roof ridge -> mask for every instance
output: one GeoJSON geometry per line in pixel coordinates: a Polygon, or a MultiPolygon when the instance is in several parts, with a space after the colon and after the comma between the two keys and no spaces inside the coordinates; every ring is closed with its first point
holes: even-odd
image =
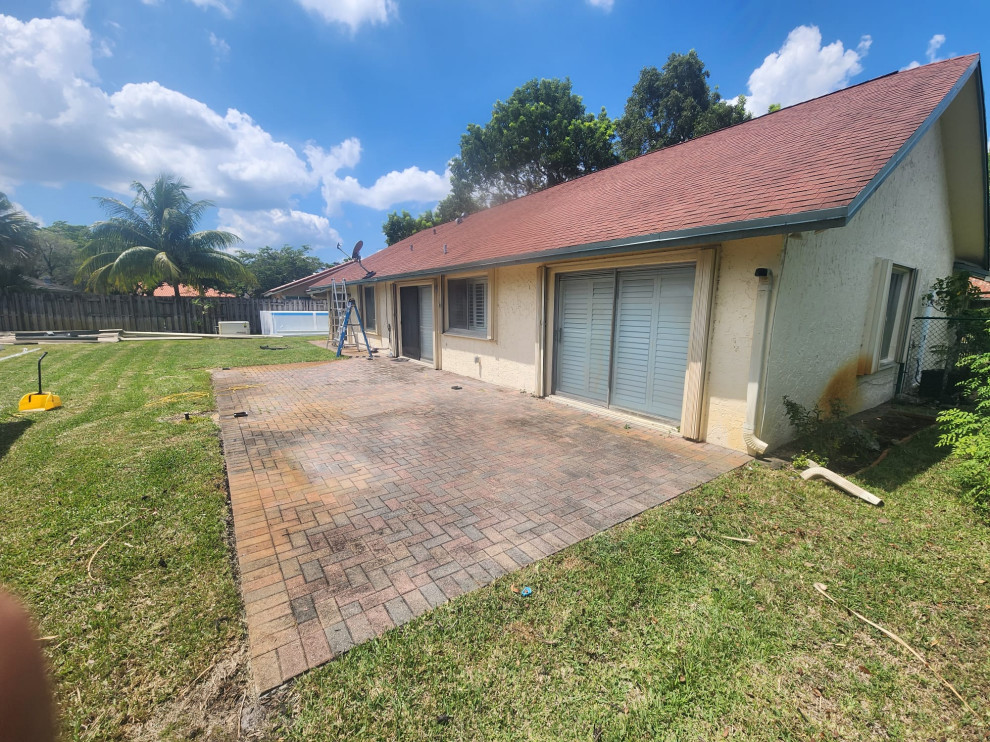
{"type": "Polygon", "coordinates": [[[979,57],[979,52],[967,55],[961,55],[947,59],[929,63],[908,69],[895,70],[812,98],[792,104],[772,112],[768,112],[751,118],[693,138],[641,154],[622,163],[629,162],[665,151],[710,137],[732,129],[736,129],[763,120],[768,116],[786,111],[856,89],[861,87],[896,75],[951,62],[970,57],[979,57]]]}
{"type": "MultiPolygon", "coordinates": [[[[435,225],[431,229],[438,229],[453,224],[458,225],[478,213],[497,210],[522,200],[579,182],[590,176],[605,172],[617,167],[702,140],[761,121],[767,116],[786,111],[856,89],[899,74],[913,73],[917,70],[925,69],[968,58],[979,58],[979,53],[972,53],[925,64],[914,68],[897,70],[787,106],[773,112],[769,112],[697,137],[644,153],[602,169],[584,173],[578,176],[531,193],[502,202],[465,216],[461,222],[450,220],[439,225],[435,225]]],[[[392,245],[402,244],[431,228],[428,227],[392,245]]],[[[366,261],[393,246],[389,245],[364,259],[366,261]]]]}
{"type": "MultiPolygon", "coordinates": [[[[775,233],[790,223],[833,225],[851,215],[859,197],[874,179],[896,166],[890,164],[906,144],[909,149],[927,120],[940,114],[960,85],[972,75],[980,76],[980,55],[974,53],[890,73],[781,109],[782,118],[762,116],[618,164],[473,213],[459,223],[455,219],[420,231],[363,259],[366,267],[379,273],[374,280],[545,258],[580,251],[608,251],[636,243],[671,244],[701,239],[734,239],[742,235],[775,233]]],[[[364,280],[357,267],[342,269],[342,277],[364,280]]]]}

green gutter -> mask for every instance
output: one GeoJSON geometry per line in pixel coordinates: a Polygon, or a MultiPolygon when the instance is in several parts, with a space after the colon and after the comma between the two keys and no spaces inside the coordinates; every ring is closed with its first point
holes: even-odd
{"type": "MultiPolygon", "coordinates": [[[[459,272],[480,268],[517,265],[576,257],[592,257],[607,254],[618,254],[706,244],[722,241],[793,232],[826,229],[845,225],[848,220],[846,214],[848,206],[828,209],[680,230],[582,244],[498,258],[375,277],[368,279],[356,279],[348,281],[349,285],[369,284],[459,272]]],[[[325,293],[330,287],[320,287],[308,293],[325,293]]]]}

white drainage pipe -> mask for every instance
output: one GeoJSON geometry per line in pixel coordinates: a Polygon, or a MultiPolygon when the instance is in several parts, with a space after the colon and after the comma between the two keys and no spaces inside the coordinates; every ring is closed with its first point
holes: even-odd
{"type": "Polygon", "coordinates": [[[883,506],[883,500],[832,471],[820,466],[813,466],[802,472],[801,477],[805,480],[819,478],[823,479],[838,487],[849,494],[853,495],[875,506],[883,506]]]}
{"type": "Polygon", "coordinates": [[[743,437],[747,450],[758,455],[764,454],[769,444],[756,437],[755,432],[756,416],[764,370],[770,301],[772,289],[772,272],[765,268],[758,268],[755,274],[758,279],[758,284],[754,324],[746,402],[746,413],[743,428],[743,437]]]}
{"type": "Polygon", "coordinates": [[[18,353],[7,356],[0,358],[0,362],[8,360],[22,356],[26,354],[32,353],[41,349],[39,348],[35,348],[31,349],[25,349],[18,353]]]}

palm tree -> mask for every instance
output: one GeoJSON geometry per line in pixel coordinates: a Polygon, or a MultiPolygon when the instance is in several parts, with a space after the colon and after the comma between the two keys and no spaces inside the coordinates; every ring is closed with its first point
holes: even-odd
{"type": "Polygon", "coordinates": [[[23,211],[16,210],[8,198],[4,193],[0,193],[0,266],[10,267],[28,257],[34,250],[35,246],[34,239],[37,226],[23,211]]]}
{"type": "Polygon", "coordinates": [[[164,282],[171,284],[178,299],[180,282],[197,286],[206,280],[253,282],[253,275],[241,262],[223,250],[242,241],[234,233],[216,230],[194,231],[196,225],[213,203],[205,200],[192,202],[186,193],[190,186],[172,174],[162,173],[149,189],[136,180],[131,186],[136,195],[131,206],[113,198],[96,198],[109,219],[95,223],[91,229],[93,240],[88,250],[90,256],[79,269],[77,280],[86,282],[87,290],[104,291],[110,289],[131,290],[140,285],[153,288],[164,282]]]}

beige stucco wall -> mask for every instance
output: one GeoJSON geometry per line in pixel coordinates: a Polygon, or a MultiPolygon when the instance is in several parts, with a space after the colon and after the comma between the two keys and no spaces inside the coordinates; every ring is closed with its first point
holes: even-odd
{"type": "Polygon", "coordinates": [[[778,235],[726,242],[720,247],[714,294],[713,317],[708,356],[706,441],[745,452],[742,429],[745,418],[746,399],[758,282],[754,274],[757,268],[768,268],[776,275],[779,271],[782,237],[778,235]]]}
{"type": "Polygon", "coordinates": [[[494,277],[490,282],[491,294],[490,301],[491,339],[461,336],[448,332],[441,335],[441,366],[445,370],[530,393],[536,392],[536,376],[539,306],[538,268],[535,264],[500,268],[493,271],[494,277]]]}
{"type": "Polygon", "coordinates": [[[793,437],[782,403],[784,394],[806,406],[826,405],[831,397],[843,400],[851,412],[867,409],[893,397],[897,367],[884,368],[873,374],[857,376],[863,332],[869,311],[877,258],[918,269],[917,291],[911,302],[911,317],[921,312],[920,298],[935,279],[950,274],[954,257],[940,129],[936,124],[922,139],[845,227],[789,236],[785,243],[776,304],[766,386],[766,414],[761,437],[773,446],[793,437]]]}
{"type": "MultiPolygon", "coordinates": [[[[389,325],[391,321],[389,299],[392,288],[391,282],[376,283],[376,329],[367,331],[368,340],[372,348],[378,348],[382,350],[384,355],[389,349],[389,325]]],[[[348,295],[355,299],[359,308],[364,312],[364,307],[361,299],[363,288],[358,285],[348,286],[348,295]]],[[[355,325],[348,338],[348,344],[353,344],[358,331],[355,325]]],[[[332,305],[332,299],[328,293],[328,300],[332,305]]],[[[360,344],[363,348],[363,339],[360,344]]]]}
{"type": "MultiPolygon", "coordinates": [[[[769,268],[773,273],[769,346],[765,380],[756,433],[773,446],[793,437],[781,401],[784,394],[808,406],[838,395],[853,412],[879,404],[893,396],[896,366],[863,377],[856,374],[878,257],[919,270],[911,316],[920,311],[920,297],[933,280],[952,271],[953,251],[941,135],[935,125],[845,228],[738,240],[718,245],[704,383],[701,426],[705,441],[744,451],[743,432],[757,290],[756,268],[769,268]]],[[[436,318],[440,369],[531,393],[547,393],[553,350],[548,323],[545,363],[540,367],[541,267],[534,264],[490,270],[492,337],[485,339],[442,333],[442,313],[437,295],[436,318]]],[[[678,252],[665,251],[548,265],[548,305],[552,307],[554,271],[655,262],[678,252]]],[[[377,288],[378,332],[370,337],[373,346],[388,349],[388,326],[395,323],[392,283],[384,282],[377,288]]]]}

